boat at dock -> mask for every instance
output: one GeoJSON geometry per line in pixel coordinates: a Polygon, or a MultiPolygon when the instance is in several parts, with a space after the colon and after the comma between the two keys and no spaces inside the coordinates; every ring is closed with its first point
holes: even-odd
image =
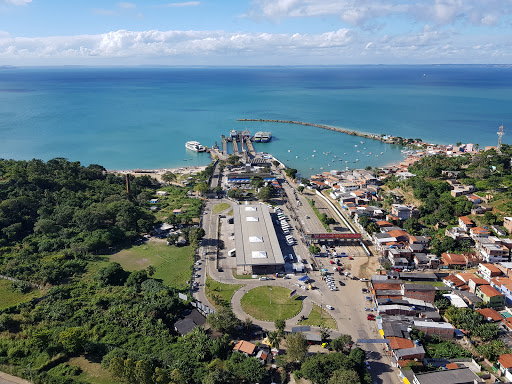
{"type": "Polygon", "coordinates": [[[261,137],[261,142],[268,142],[272,139],[272,135],[271,132],[267,131],[266,132],[262,132],[261,137]]]}
{"type": "Polygon", "coordinates": [[[203,152],[207,149],[206,148],[196,141],[189,141],[185,143],[186,150],[187,149],[196,152],[203,152]]]}
{"type": "Polygon", "coordinates": [[[253,137],[253,141],[256,142],[261,142],[261,137],[263,133],[262,131],[258,131],[258,133],[257,131],[253,137]]]}

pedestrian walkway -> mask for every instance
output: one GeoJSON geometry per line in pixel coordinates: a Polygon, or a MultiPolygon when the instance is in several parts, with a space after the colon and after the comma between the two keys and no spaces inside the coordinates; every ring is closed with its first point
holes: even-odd
{"type": "Polygon", "coordinates": [[[2,372],[0,372],[0,384],[31,384],[30,382],[18,377],[10,375],[6,373],[2,372]]]}

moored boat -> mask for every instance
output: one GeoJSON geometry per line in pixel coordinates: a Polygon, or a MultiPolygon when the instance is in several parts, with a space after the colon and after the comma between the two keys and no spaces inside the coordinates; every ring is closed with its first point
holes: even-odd
{"type": "Polygon", "coordinates": [[[187,141],[185,145],[186,149],[191,150],[195,152],[201,152],[205,151],[205,147],[200,144],[199,142],[195,141],[187,141]]]}

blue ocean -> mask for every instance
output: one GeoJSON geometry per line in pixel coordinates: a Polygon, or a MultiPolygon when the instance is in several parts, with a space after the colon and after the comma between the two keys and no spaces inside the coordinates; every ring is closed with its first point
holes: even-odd
{"type": "MultiPolygon", "coordinates": [[[[189,68],[89,68],[73,67],[51,68],[0,68],[0,158],[26,159],[63,157],[86,164],[95,163],[110,169],[165,168],[210,163],[209,155],[187,151],[184,146],[185,141],[196,140],[211,147],[232,129],[256,131],[269,130],[273,136],[272,142],[255,144],[257,150],[271,153],[306,176],[324,170],[386,165],[403,159],[402,148],[313,127],[274,123],[236,122],[240,118],[296,120],[379,134],[388,134],[443,144],[462,142],[496,146],[498,125],[512,126],[512,68],[497,66],[345,66],[341,67],[260,67],[226,68],[205,67],[189,68]]],[[[511,143],[512,134],[504,137],[504,142],[511,143]]]]}

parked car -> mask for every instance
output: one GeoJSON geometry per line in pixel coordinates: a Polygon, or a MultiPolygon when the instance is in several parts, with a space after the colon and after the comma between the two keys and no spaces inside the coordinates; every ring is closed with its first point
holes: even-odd
{"type": "Polygon", "coordinates": [[[326,305],[326,308],[331,310],[335,309],[330,305],[326,305]]]}

